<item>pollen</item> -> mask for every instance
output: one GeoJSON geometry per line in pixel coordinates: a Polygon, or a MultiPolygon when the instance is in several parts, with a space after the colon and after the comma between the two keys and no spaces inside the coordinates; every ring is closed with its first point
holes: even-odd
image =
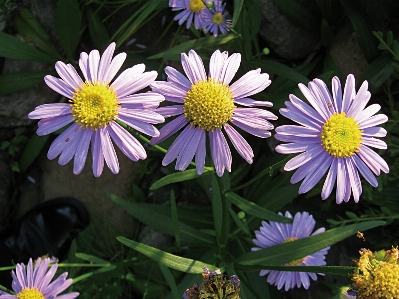
{"type": "Polygon", "coordinates": [[[117,96],[112,87],[98,83],[94,84],[90,82],[86,82],[77,88],[73,94],[72,100],[70,100],[71,110],[71,114],[73,115],[75,122],[83,128],[91,128],[95,130],[106,125],[117,117],[117,112],[120,107],[117,96]]]}
{"type": "Polygon", "coordinates": [[[205,5],[202,0],[190,0],[189,10],[194,13],[198,13],[202,11],[204,9],[205,5]]]}
{"type": "Polygon", "coordinates": [[[45,299],[43,293],[36,288],[31,288],[30,287],[22,289],[22,291],[16,294],[16,297],[19,299],[45,299]]]}
{"type": "Polygon", "coordinates": [[[219,25],[223,23],[224,19],[223,15],[221,13],[218,13],[214,14],[212,18],[212,22],[217,25],[219,25]]]}
{"type": "MultiPolygon", "coordinates": [[[[290,262],[284,265],[289,266],[297,266],[301,264],[305,259],[306,258],[300,258],[302,259],[298,259],[290,262]]],[[[298,239],[299,238],[293,237],[289,237],[285,239],[282,243],[285,243],[294,241],[298,239]]]]}
{"type": "Polygon", "coordinates": [[[321,141],[322,145],[329,154],[335,157],[347,157],[352,156],[356,152],[358,152],[361,144],[362,133],[363,131],[359,129],[359,126],[356,122],[352,117],[347,117],[345,112],[340,113],[334,113],[325,123],[322,130],[321,135],[321,141]]]}
{"type": "Polygon", "coordinates": [[[235,109],[234,100],[230,88],[227,86],[217,82],[214,79],[210,78],[206,80],[199,81],[192,85],[185,98],[183,108],[186,118],[192,126],[197,126],[203,130],[212,131],[215,129],[220,128],[232,118],[235,109]]]}
{"type": "Polygon", "coordinates": [[[398,248],[393,248],[390,250],[382,250],[374,253],[367,249],[360,250],[360,259],[355,262],[357,266],[355,270],[355,274],[352,275],[353,287],[357,293],[357,298],[362,299],[372,299],[376,298],[381,299],[390,299],[399,298],[399,263],[398,256],[399,252],[398,248]]]}

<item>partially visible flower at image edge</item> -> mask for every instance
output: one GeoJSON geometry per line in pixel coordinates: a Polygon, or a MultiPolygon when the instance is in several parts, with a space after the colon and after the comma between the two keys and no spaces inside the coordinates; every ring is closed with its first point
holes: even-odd
{"type": "MultiPolygon", "coordinates": [[[[272,246],[289,242],[315,235],[325,231],[324,227],[318,229],[312,233],[316,223],[312,215],[307,212],[297,212],[294,217],[287,211],[284,216],[293,219],[293,223],[283,223],[271,221],[269,222],[263,221],[259,231],[255,231],[255,237],[257,238],[252,240],[257,247],[251,248],[251,251],[257,251],[263,248],[267,248],[272,246]]],[[[261,270],[259,275],[264,276],[268,274],[267,282],[276,286],[279,290],[285,286],[285,292],[295,287],[299,288],[302,286],[307,290],[310,285],[310,279],[317,280],[317,273],[305,272],[296,272],[272,270],[261,270]]],[[[330,247],[329,246],[321,250],[305,257],[286,264],[286,266],[326,266],[325,257],[330,247]]],[[[280,211],[278,215],[283,215],[280,211]]],[[[325,274],[318,273],[320,276],[325,274]]]]}
{"type": "Polygon", "coordinates": [[[232,25],[232,20],[226,18],[228,13],[225,9],[226,3],[223,4],[221,0],[215,0],[213,7],[206,11],[204,18],[203,25],[203,29],[204,27],[206,33],[209,32],[216,37],[220,31],[223,35],[227,33],[232,25]]]}
{"type": "Polygon", "coordinates": [[[52,265],[50,269],[47,268],[50,264],[50,258],[43,258],[45,259],[38,258],[35,263],[30,259],[26,267],[22,263],[16,265],[16,270],[11,273],[13,279],[12,284],[12,288],[16,295],[9,294],[4,292],[0,294],[0,298],[9,299],[55,299],[53,298],[62,299],[72,299],[78,297],[79,293],[75,292],[59,295],[59,294],[67,289],[71,284],[73,280],[71,279],[66,279],[68,273],[64,273],[62,274],[52,282],[51,282],[57,270],[58,266],[57,264],[52,265]]]}
{"type": "Polygon", "coordinates": [[[50,75],[45,76],[45,83],[55,91],[69,99],[69,103],[62,103],[44,104],[37,107],[27,116],[31,119],[39,119],[37,134],[40,136],[49,134],[69,125],[52,143],[47,155],[50,160],[60,156],[58,161],[60,165],[65,165],[74,157],[73,173],[78,174],[82,171],[85,164],[90,143],[93,161],[92,170],[95,177],[100,176],[103,170],[104,160],[112,173],[119,173],[119,162],[112,141],[119,147],[123,154],[133,161],[146,158],[147,154],[142,144],[116,121],[119,121],[129,126],[135,130],[153,137],[159,136],[159,132],[152,124],[164,123],[164,117],[154,111],[165,98],[161,95],[154,92],[134,93],[149,86],[157,77],[157,71],[144,72],[145,64],[139,64],[125,70],[111,83],[110,83],[121,67],[126,57],[126,53],[120,53],[112,59],[115,48],[115,43],[111,43],[100,58],[99,52],[95,49],[88,54],[84,52],[80,54],[79,65],[85,80],[84,82],[71,64],[65,64],[59,60],[55,65],[56,70],[61,79],[50,75]]]}
{"type": "Polygon", "coordinates": [[[194,26],[196,30],[203,28],[203,23],[205,14],[208,10],[206,6],[202,0],[169,0],[169,6],[172,7],[172,11],[180,11],[174,18],[175,21],[178,21],[178,24],[181,25],[186,21],[186,27],[188,30],[194,21],[194,26]]]}
{"type": "Polygon", "coordinates": [[[202,60],[194,50],[190,50],[188,55],[182,52],[181,59],[183,68],[188,78],[172,67],[166,66],[167,82],[157,81],[150,85],[152,90],[165,96],[165,100],[178,104],[159,108],[155,110],[166,118],[173,116],[178,116],[160,129],[160,136],[151,139],[152,144],[160,143],[181,129],[184,128],[169,148],[162,162],[164,167],[177,158],[175,170],[185,170],[195,156],[197,173],[201,174],[204,170],[206,154],[206,139],[209,134],[211,156],[218,176],[222,176],[225,169],[231,172],[232,157],[229,146],[221,129],[224,130],[237,151],[248,163],[252,163],[254,154],[251,147],[241,134],[234,129],[233,125],[255,136],[262,138],[270,137],[273,126],[268,120],[276,120],[277,116],[269,111],[252,107],[259,106],[272,107],[271,102],[253,100],[249,97],[262,91],[271,84],[268,73],[261,73],[260,69],[249,71],[234,83],[230,84],[240,65],[241,55],[236,52],[229,57],[227,52],[215,51],[210,58],[209,73],[207,77],[202,60]],[[240,105],[245,107],[236,107],[240,105]]]}
{"type": "Polygon", "coordinates": [[[299,188],[299,194],[308,192],[319,182],[328,170],[327,176],[322,187],[321,198],[324,200],[329,197],[336,182],[336,203],[348,202],[353,193],[354,202],[358,202],[362,191],[361,182],[358,171],[374,187],[379,186],[375,175],[380,175],[381,170],[386,173],[390,172],[386,162],[375,152],[369,148],[387,149],[386,143],[374,137],[385,137],[387,133],[385,129],[377,126],[389,120],[385,114],[376,114],[382,107],[378,104],[373,104],[365,108],[370,99],[371,95],[368,89],[368,82],[364,81],[356,94],[355,87],[355,79],[353,75],[348,75],[342,95],[340,80],[336,76],[332,80],[332,96],[323,80],[315,79],[306,86],[299,83],[299,88],[311,105],[311,107],[293,94],[289,95],[290,101],[285,102],[287,108],[280,109],[280,114],[301,125],[283,125],[276,128],[275,138],[286,143],[278,145],[275,150],[279,153],[286,154],[302,153],[287,162],[283,170],[290,171],[297,169],[291,178],[291,183],[295,184],[303,180],[299,188]]]}
{"type": "Polygon", "coordinates": [[[392,250],[382,250],[374,252],[368,249],[364,249],[360,250],[360,257],[358,260],[354,261],[357,266],[352,277],[352,288],[356,293],[356,299],[372,299],[376,298],[381,299],[386,299],[399,298],[399,252],[398,248],[392,247],[392,250]]]}

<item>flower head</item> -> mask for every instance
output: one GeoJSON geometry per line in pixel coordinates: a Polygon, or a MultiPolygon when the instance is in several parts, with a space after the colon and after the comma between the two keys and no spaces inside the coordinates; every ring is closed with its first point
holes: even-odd
{"type": "Polygon", "coordinates": [[[190,50],[189,55],[182,53],[182,66],[188,78],[172,67],[166,67],[165,71],[168,77],[167,82],[156,82],[150,85],[154,91],[164,95],[167,100],[178,104],[170,106],[161,107],[156,111],[165,117],[178,116],[173,120],[160,129],[160,136],[151,139],[151,143],[156,144],[166,139],[173,134],[183,128],[183,132],[176,138],[163,159],[163,165],[168,165],[177,157],[176,170],[185,170],[195,155],[196,168],[199,175],[204,169],[206,154],[206,132],[209,136],[211,154],[218,176],[223,175],[225,169],[231,171],[232,156],[229,147],[222,130],[224,130],[238,152],[248,163],[252,163],[253,152],[249,144],[231,124],[258,137],[265,138],[270,137],[270,131],[274,127],[268,120],[278,119],[275,115],[268,111],[256,108],[250,108],[238,107],[238,105],[249,107],[262,106],[271,107],[272,103],[253,100],[249,97],[263,90],[270,85],[269,74],[261,73],[260,69],[250,71],[234,83],[229,85],[239,67],[241,58],[240,54],[232,54],[229,58],[227,52],[215,51],[210,60],[209,75],[207,76],[201,59],[194,50],[190,50]]]}
{"type": "MultiPolygon", "coordinates": [[[[315,223],[313,216],[306,212],[297,212],[294,217],[287,211],[284,217],[293,218],[293,223],[283,223],[270,221],[270,223],[263,221],[259,231],[255,231],[255,235],[256,239],[253,239],[253,242],[257,247],[250,248],[253,252],[261,249],[280,244],[293,241],[321,233],[325,231],[325,228],[320,228],[312,233],[315,223]]],[[[317,280],[317,273],[279,271],[275,270],[260,270],[260,277],[269,274],[267,280],[271,285],[276,285],[279,290],[285,285],[285,289],[286,291],[297,286],[299,289],[302,285],[305,289],[309,289],[310,284],[309,276],[312,280],[317,280]]],[[[300,259],[291,262],[285,265],[287,266],[326,266],[325,257],[330,247],[326,247],[326,248],[300,259]]]]}
{"type": "Polygon", "coordinates": [[[216,298],[225,299],[240,299],[240,281],[236,275],[231,276],[230,280],[226,279],[226,275],[222,274],[220,270],[213,271],[211,272],[208,267],[204,267],[204,272],[202,275],[203,285],[194,284],[191,288],[187,289],[183,295],[183,299],[188,299],[216,298]]]}
{"type": "Polygon", "coordinates": [[[202,0],[169,0],[169,5],[173,11],[177,11],[182,10],[175,16],[174,20],[178,22],[179,26],[186,22],[186,28],[189,29],[194,19],[194,25],[197,30],[203,28],[203,20],[205,15],[208,10],[205,4],[202,0]]]}
{"type": "Polygon", "coordinates": [[[50,263],[50,258],[46,258],[44,259],[38,258],[33,266],[32,258],[30,259],[26,268],[24,264],[16,264],[16,271],[11,273],[13,278],[12,285],[12,289],[17,294],[13,295],[5,293],[0,294],[0,298],[9,299],[51,299],[55,298],[60,299],[72,299],[77,297],[80,294],[76,292],[58,295],[69,287],[72,283],[72,279],[67,279],[66,281],[67,273],[65,272],[52,282],[51,281],[55,274],[58,266],[56,263],[48,270],[48,267],[50,263]]]}
{"type": "Polygon", "coordinates": [[[352,275],[353,287],[356,292],[356,298],[361,299],[372,299],[376,298],[381,299],[386,299],[399,298],[399,252],[398,248],[393,248],[390,250],[382,250],[375,252],[366,249],[360,250],[360,259],[355,261],[357,267],[354,274],[352,275]]]}
{"type": "Polygon", "coordinates": [[[340,80],[335,76],[332,80],[332,96],[323,80],[316,79],[307,86],[299,83],[299,88],[311,105],[305,103],[294,95],[290,95],[290,101],[286,103],[287,108],[280,109],[281,114],[300,125],[284,125],[277,128],[275,138],[288,143],[276,146],[276,151],[283,154],[301,153],[287,162],[284,168],[287,172],[297,168],[290,181],[294,184],[303,180],[298,193],[305,193],[312,189],[329,170],[323,186],[321,196],[323,200],[329,197],[336,182],[337,182],[336,196],[336,203],[348,202],[352,194],[357,203],[363,190],[358,172],[374,187],[378,185],[375,175],[380,175],[380,169],[388,174],[389,168],[386,162],[370,148],[387,149],[386,143],[374,137],[384,137],[387,133],[385,129],[377,126],[387,121],[387,116],[382,114],[374,115],[382,108],[377,103],[365,108],[371,96],[368,90],[368,84],[365,80],[356,94],[355,87],[355,79],[353,75],[348,75],[342,96],[340,80]]]}
{"type": "Polygon", "coordinates": [[[93,50],[88,54],[84,52],[80,54],[79,65],[84,77],[84,82],[73,66],[59,61],[55,66],[57,73],[61,78],[54,77],[49,75],[45,77],[46,84],[54,90],[69,99],[69,103],[44,104],[37,107],[27,116],[32,119],[39,119],[37,134],[41,136],[48,134],[68,125],[71,125],[52,142],[47,157],[52,160],[60,154],[59,165],[65,165],[75,156],[73,172],[78,175],[84,167],[90,142],[93,160],[93,173],[97,178],[103,172],[104,160],[113,173],[119,173],[119,163],[111,139],[127,157],[134,161],[146,158],[146,152],[138,140],[125,130],[117,121],[123,122],[138,131],[151,136],[159,136],[159,131],[152,125],[165,121],[162,116],[153,111],[164,100],[163,96],[153,92],[141,93],[134,94],[156,80],[157,71],[144,72],[145,68],[144,64],[139,64],[125,70],[111,83],[114,77],[122,65],[126,57],[126,53],[121,53],[112,58],[116,43],[111,43],[107,48],[101,58],[97,50],[93,50]]]}
{"type": "Polygon", "coordinates": [[[204,18],[203,27],[205,30],[205,32],[211,32],[216,38],[219,30],[222,34],[226,34],[229,30],[232,25],[232,21],[230,19],[226,19],[228,13],[225,9],[226,3],[223,4],[221,0],[215,0],[213,7],[208,10],[205,14],[204,18]]]}

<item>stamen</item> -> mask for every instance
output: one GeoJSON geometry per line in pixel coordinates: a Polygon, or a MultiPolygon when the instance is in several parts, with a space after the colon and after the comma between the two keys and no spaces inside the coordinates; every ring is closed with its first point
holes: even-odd
{"type": "Polygon", "coordinates": [[[16,294],[16,297],[19,299],[45,299],[44,295],[36,288],[28,288],[30,287],[22,289],[22,291],[16,294]]]}
{"type": "Polygon", "coordinates": [[[202,11],[204,9],[205,5],[202,0],[190,0],[190,3],[189,10],[194,13],[198,13],[202,11]]]}

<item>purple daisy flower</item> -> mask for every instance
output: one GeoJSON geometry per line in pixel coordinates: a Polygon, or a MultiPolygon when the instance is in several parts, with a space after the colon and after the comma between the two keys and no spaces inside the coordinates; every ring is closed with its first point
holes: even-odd
{"type": "Polygon", "coordinates": [[[72,299],[78,297],[80,293],[74,292],[61,295],[58,295],[69,287],[72,283],[72,279],[66,279],[68,273],[65,272],[52,282],[51,281],[55,274],[58,267],[55,263],[48,271],[48,267],[50,263],[50,258],[46,258],[42,260],[38,258],[33,266],[32,258],[30,259],[26,268],[24,264],[17,264],[15,272],[13,270],[11,274],[13,278],[12,285],[12,289],[17,294],[13,295],[6,293],[0,294],[0,298],[9,299],[36,298],[34,299],[51,299],[55,298],[60,299],[72,299]]]}
{"type": "Polygon", "coordinates": [[[157,71],[144,72],[145,68],[144,64],[139,64],[125,70],[114,81],[110,83],[122,65],[126,57],[126,53],[120,53],[112,59],[115,48],[115,43],[111,43],[107,48],[101,58],[97,50],[91,51],[89,55],[83,51],[80,56],[79,65],[85,80],[83,81],[72,65],[58,61],[55,65],[56,70],[61,79],[49,75],[45,77],[46,84],[55,91],[68,98],[70,103],[60,103],[39,105],[27,116],[31,119],[40,119],[37,132],[39,136],[49,134],[67,125],[72,124],[55,139],[51,145],[47,155],[50,160],[60,155],[59,164],[64,166],[75,156],[73,170],[74,174],[79,174],[84,167],[90,142],[93,161],[92,167],[94,176],[99,177],[103,170],[104,160],[113,173],[119,173],[119,163],[111,139],[127,157],[134,161],[146,158],[146,151],[140,142],[115,121],[118,120],[128,125],[138,131],[153,137],[159,136],[159,132],[152,124],[164,123],[164,117],[153,111],[165,97],[153,92],[133,94],[146,87],[156,79],[157,71]]]}
{"type": "Polygon", "coordinates": [[[232,25],[232,21],[230,19],[226,19],[228,12],[223,10],[225,10],[226,3],[223,4],[222,1],[216,0],[214,3],[214,7],[207,11],[204,18],[203,28],[204,28],[206,33],[208,32],[212,33],[216,38],[219,30],[222,34],[226,34],[229,30],[232,25]]]}
{"type": "Polygon", "coordinates": [[[186,21],[186,28],[189,29],[194,19],[194,25],[197,30],[203,28],[203,22],[204,17],[208,10],[206,6],[202,0],[169,0],[169,6],[175,11],[183,10],[177,14],[173,20],[178,21],[178,24],[181,25],[186,21]]]}
{"type": "Polygon", "coordinates": [[[188,78],[172,67],[166,67],[167,82],[157,81],[150,85],[153,90],[165,96],[165,99],[178,104],[172,106],[160,107],[156,111],[165,117],[178,116],[173,120],[160,129],[160,136],[151,139],[151,144],[157,144],[183,128],[183,132],[176,138],[166,154],[162,162],[164,166],[170,163],[177,158],[176,170],[185,170],[195,156],[196,169],[198,174],[202,173],[204,169],[206,153],[206,132],[208,132],[212,159],[218,175],[222,176],[225,169],[231,171],[232,156],[228,144],[222,131],[223,129],[238,152],[248,163],[252,164],[253,152],[249,144],[231,124],[258,137],[265,138],[270,137],[273,126],[267,119],[278,119],[275,115],[268,111],[256,108],[236,107],[240,105],[249,107],[262,106],[271,107],[273,103],[254,100],[248,97],[264,90],[271,82],[267,73],[261,73],[260,69],[250,71],[233,84],[229,85],[240,66],[241,54],[232,54],[229,58],[227,52],[215,51],[210,60],[209,75],[207,76],[201,59],[194,50],[190,50],[188,57],[184,52],[181,57],[183,68],[188,78]]]}
{"type": "Polygon", "coordinates": [[[374,187],[378,185],[377,180],[373,173],[378,176],[381,170],[386,173],[390,172],[387,164],[379,155],[369,148],[387,149],[386,143],[373,137],[386,137],[386,130],[378,125],[387,121],[387,116],[382,114],[374,115],[382,108],[377,103],[365,108],[371,96],[368,90],[368,84],[365,80],[356,94],[355,87],[355,79],[353,75],[348,75],[342,96],[340,80],[335,76],[332,80],[332,97],[324,81],[315,79],[306,86],[299,83],[299,88],[311,105],[305,103],[294,95],[290,94],[290,101],[286,103],[287,108],[279,109],[282,115],[301,125],[284,125],[276,128],[275,139],[289,143],[276,146],[276,151],[283,154],[301,153],[286,163],[284,169],[288,171],[297,169],[290,181],[294,184],[304,179],[299,189],[300,194],[308,192],[321,180],[325,173],[329,170],[321,192],[321,196],[323,200],[329,197],[336,182],[337,182],[336,196],[336,203],[348,202],[352,192],[355,202],[358,202],[362,191],[361,181],[358,172],[374,187]]]}
{"type": "MultiPolygon", "coordinates": [[[[283,223],[270,221],[270,223],[263,221],[259,231],[255,231],[255,235],[256,239],[253,239],[253,243],[260,247],[255,247],[251,248],[251,251],[257,251],[261,249],[284,243],[293,241],[304,238],[324,232],[326,228],[320,228],[312,233],[316,222],[315,221],[312,215],[307,212],[297,212],[294,217],[287,211],[284,217],[293,218],[293,223],[283,223]]],[[[261,270],[259,274],[260,276],[264,276],[268,274],[267,282],[276,286],[280,290],[285,284],[285,292],[296,286],[299,288],[302,286],[306,289],[308,289],[310,285],[310,278],[316,281],[317,277],[316,273],[304,272],[295,272],[271,270],[261,270]]],[[[325,257],[330,247],[323,248],[324,249],[300,259],[291,262],[285,265],[287,266],[326,266],[325,257]]],[[[278,215],[283,215],[280,211],[278,215]]],[[[320,275],[325,275],[323,274],[317,273],[320,275]]]]}

